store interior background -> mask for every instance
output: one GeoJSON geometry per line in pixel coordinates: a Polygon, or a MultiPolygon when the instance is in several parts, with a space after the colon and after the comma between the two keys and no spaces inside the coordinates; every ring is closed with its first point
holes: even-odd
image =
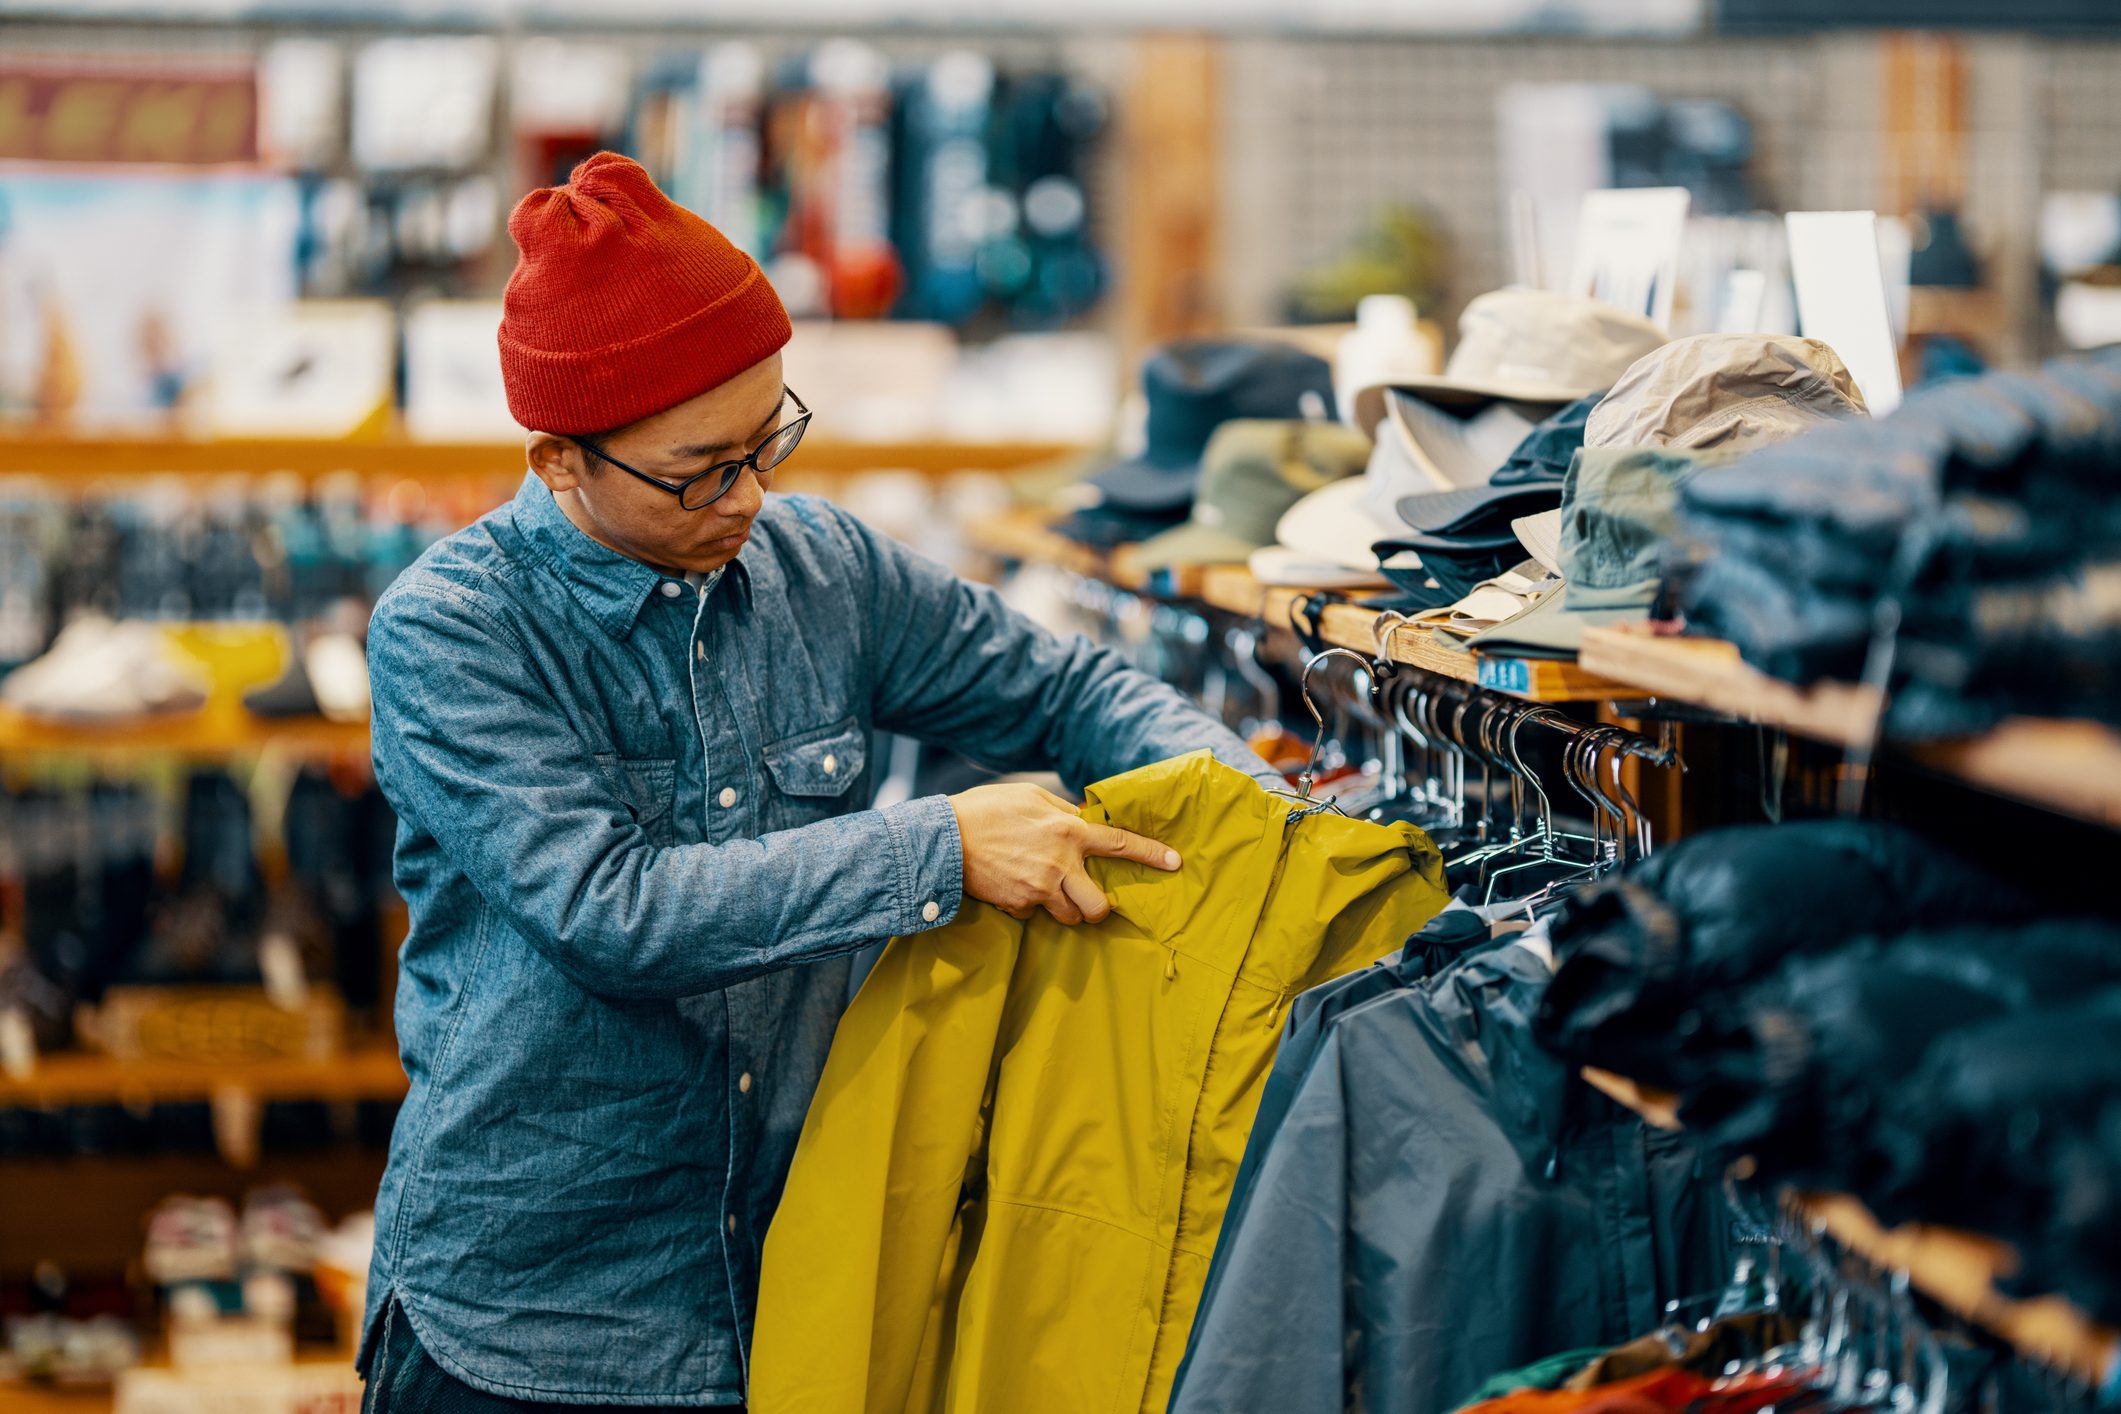
{"type": "MultiPolygon", "coordinates": [[[[1643,102],[1729,159],[1721,170],[1667,144],[1624,181],[1691,184],[1705,249],[1723,250],[1748,214],[1866,208],[1905,218],[1918,246],[1937,213],[1955,218],[1978,272],[1971,288],[1915,289],[1905,308],[1909,381],[1957,344],[1992,367],[2024,366],[2116,332],[2101,293],[2121,285],[2121,29],[2099,3],[1967,7],[1959,29],[1897,28],[1894,11],[1933,20],[1950,6],[1885,3],[1775,7],[1735,0],[1231,8],[1169,0],[1157,5],[896,6],[784,4],[778,30],[709,5],[470,5],[429,23],[407,6],[302,6],[299,19],[229,18],[230,5],[0,5],[0,100],[28,75],[58,82],[212,73],[297,108],[320,72],[337,76],[305,151],[263,149],[236,180],[276,175],[354,220],[290,287],[302,299],[382,301],[399,330],[429,300],[496,301],[514,258],[502,224],[515,199],[597,146],[643,152],[646,89],[720,46],[751,46],[773,91],[828,46],[851,45],[899,86],[955,53],[1073,91],[1080,128],[1061,155],[1085,217],[1076,233],[1061,193],[1056,244],[1089,275],[1051,302],[988,295],[956,322],[805,317],[789,356],[789,381],[818,415],[783,487],[822,491],[972,575],[996,574],[964,528],[1009,502],[1010,482],[1127,442],[1141,356],[1166,339],[1346,320],[1361,281],[1417,296],[1421,318],[1447,334],[1467,300],[1511,281],[1509,125],[1542,86],[1607,85],[1613,113],[1643,102]],[[410,40],[477,44],[493,83],[468,103],[482,136],[453,158],[365,169],[352,141],[365,51],[410,40]],[[2079,286],[2087,325],[2065,333],[2057,302],[2079,286]],[[1374,275],[1356,258],[1409,223],[1374,275]]],[[[215,668],[215,699],[201,715],[140,726],[57,725],[0,708],[0,1013],[12,1012],[0,1057],[0,1399],[95,1408],[111,1388],[91,1378],[74,1395],[10,1383],[47,1353],[39,1314],[128,1332],[151,1357],[164,1350],[170,1320],[148,1260],[150,1217],[166,1198],[295,1186],[332,1228],[370,1203],[402,1080],[390,1042],[388,1002],[404,911],[388,888],[388,818],[367,779],[366,724],[256,717],[239,704],[289,653],[288,624],[247,637],[227,621],[194,633],[215,668]],[[309,890],[295,982],[258,960],[283,892],[309,890]],[[106,950],[74,977],[49,977],[51,948],[106,950]],[[248,842],[247,858],[209,867],[202,840],[248,842]]],[[[360,541],[344,590],[358,601],[423,544],[509,495],[522,465],[494,415],[446,398],[424,439],[399,411],[349,419],[337,404],[311,428],[209,386],[217,331],[179,334],[177,406],[99,399],[93,367],[52,384],[48,283],[11,257],[6,210],[54,179],[120,186],[226,178],[231,167],[139,166],[91,132],[79,157],[55,156],[33,118],[0,102],[0,668],[34,659],[60,625],[69,563],[29,551],[85,505],[165,528],[307,512],[327,540],[337,525],[360,541]]],[[[345,1370],[329,1278],[302,1272],[293,1327],[302,1357],[345,1370]]],[[[142,309],[91,305],[69,311],[90,351],[141,327],[142,309]]],[[[994,238],[1025,221],[1024,188],[997,179],[974,223],[994,238]]],[[[393,333],[385,382],[393,405],[411,398],[405,347],[393,333]]],[[[273,312],[245,309],[235,330],[277,328],[273,312]]],[[[93,254],[62,285],[94,290],[93,254]]],[[[1682,296],[1683,327],[1712,327],[1682,296]]],[[[1565,135],[1596,152],[1607,133],[1565,135]]]]}

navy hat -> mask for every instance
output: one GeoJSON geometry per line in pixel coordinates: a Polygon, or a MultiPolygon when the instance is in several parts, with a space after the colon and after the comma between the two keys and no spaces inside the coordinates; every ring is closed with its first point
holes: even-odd
{"type": "Polygon", "coordinates": [[[1142,511],[1182,511],[1192,500],[1207,443],[1218,427],[1233,419],[1297,420],[1328,414],[1333,405],[1331,370],[1325,361],[1291,346],[1274,342],[1182,341],[1162,346],[1146,360],[1142,376],[1147,405],[1147,444],[1142,456],[1110,467],[1088,479],[1109,506],[1142,511]]]}
{"type": "Polygon", "coordinates": [[[1450,534],[1505,524],[1512,519],[1558,506],[1561,488],[1574,453],[1583,446],[1587,418],[1604,394],[1594,393],[1564,407],[1533,428],[1486,484],[1431,492],[1400,498],[1394,507],[1399,518],[1417,533],[1450,534]]]}

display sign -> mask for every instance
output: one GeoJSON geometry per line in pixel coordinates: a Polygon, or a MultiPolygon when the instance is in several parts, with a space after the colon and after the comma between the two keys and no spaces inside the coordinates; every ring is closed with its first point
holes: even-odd
{"type": "Polygon", "coordinates": [[[219,67],[207,70],[0,59],[0,160],[88,164],[171,164],[195,166],[253,162],[257,157],[255,75],[248,67],[219,67]]]}
{"type": "Polygon", "coordinates": [[[1683,187],[1594,190],[1584,195],[1577,230],[1575,261],[1567,290],[1646,317],[1666,331],[1670,331],[1679,272],[1679,257],[1692,195],[1683,187]]]}
{"type": "Polygon", "coordinates": [[[1869,211],[1791,213],[1786,216],[1791,268],[1802,335],[1828,343],[1847,366],[1873,417],[1886,416],[1901,403],[1902,391],[1896,341],[1892,330],[1875,214],[1869,211]]]}

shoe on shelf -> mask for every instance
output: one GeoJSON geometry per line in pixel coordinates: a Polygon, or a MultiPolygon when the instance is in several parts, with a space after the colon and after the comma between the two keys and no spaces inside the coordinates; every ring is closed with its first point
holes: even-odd
{"type": "Polygon", "coordinates": [[[150,1215],[144,1265],[150,1279],[164,1286],[190,1282],[228,1280],[235,1276],[239,1259],[239,1226],[233,1209],[223,1199],[173,1195],[160,1202],[150,1215]]]}
{"type": "Polygon", "coordinates": [[[208,700],[208,683],[203,673],[153,625],[138,621],[118,621],[92,614],[78,618],[61,631],[48,652],[0,681],[0,699],[31,716],[66,722],[97,724],[195,710],[208,700]]]}
{"type": "Polygon", "coordinates": [[[245,692],[242,698],[245,707],[255,715],[271,718],[297,717],[318,715],[321,709],[306,666],[304,653],[290,653],[287,666],[280,677],[271,683],[245,692]]]}
{"type": "Polygon", "coordinates": [[[319,1246],[326,1232],[323,1216],[298,1190],[281,1184],[252,1190],[246,1197],[241,1223],[244,1258],[250,1267],[290,1273],[308,1274],[316,1263],[319,1246]]]}
{"type": "Polygon", "coordinates": [[[278,680],[244,694],[245,707],[260,717],[288,717],[320,714],[334,722],[365,723],[370,716],[370,691],[365,654],[359,641],[349,633],[320,632],[311,636],[298,652],[291,655],[287,669],[278,680]]]}

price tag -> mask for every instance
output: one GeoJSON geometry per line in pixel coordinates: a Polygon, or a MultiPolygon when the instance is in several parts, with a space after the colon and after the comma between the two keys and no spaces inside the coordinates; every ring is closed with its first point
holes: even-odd
{"type": "Polygon", "coordinates": [[[1485,656],[1478,661],[1478,686],[1489,690],[1525,695],[1530,691],[1530,665],[1526,659],[1485,656]]]}

